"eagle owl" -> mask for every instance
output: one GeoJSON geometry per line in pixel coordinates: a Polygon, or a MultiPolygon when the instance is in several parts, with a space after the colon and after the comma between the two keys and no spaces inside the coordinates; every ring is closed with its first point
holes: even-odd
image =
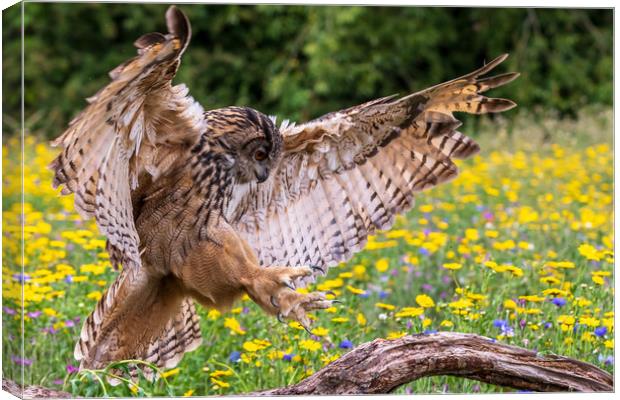
{"type": "Polygon", "coordinates": [[[308,311],[329,308],[335,300],[326,293],[300,293],[294,289],[362,250],[370,233],[391,227],[395,216],[413,207],[414,193],[434,186],[458,175],[452,158],[465,158],[480,150],[476,143],[456,130],[461,125],[452,112],[484,113],[505,111],[516,105],[510,100],[483,97],[481,93],[516,79],[516,72],[480,79],[505,59],[505,55],[460,78],[403,97],[389,96],[329,114],[303,124],[275,123],[275,119],[247,107],[229,107],[205,112],[182,85],[171,84],[190,39],[190,26],[187,17],[173,5],[165,14],[169,34],[147,33],[134,42],[139,54],[110,72],[111,82],[88,100],[89,105],[52,144],[63,149],[52,163],[55,186],[63,185],[62,194],[75,193],[75,208],[85,217],[95,217],[99,229],[107,238],[107,250],[114,265],[124,267],[84,323],[74,354],[82,368],[100,368],[116,360],[139,359],[170,368],[202,341],[194,302],[208,308],[227,309],[245,293],[266,312],[310,326],[308,311]]]}

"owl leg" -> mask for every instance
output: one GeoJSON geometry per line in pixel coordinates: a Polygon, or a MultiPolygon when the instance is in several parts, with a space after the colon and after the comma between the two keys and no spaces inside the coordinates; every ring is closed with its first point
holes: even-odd
{"type": "Polygon", "coordinates": [[[307,331],[312,323],[306,312],[313,310],[329,308],[338,301],[327,299],[325,293],[317,292],[305,294],[296,291],[293,285],[296,279],[312,275],[313,267],[271,267],[258,269],[253,277],[247,280],[244,285],[249,296],[266,311],[271,314],[277,315],[279,319],[286,318],[299,322],[307,331]]]}

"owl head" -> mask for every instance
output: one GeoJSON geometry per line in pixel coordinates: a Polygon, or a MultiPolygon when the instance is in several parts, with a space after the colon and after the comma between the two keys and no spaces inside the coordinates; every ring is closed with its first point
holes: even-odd
{"type": "Polygon", "coordinates": [[[280,159],[282,148],[282,137],[278,129],[270,118],[262,113],[253,109],[244,107],[229,107],[210,111],[205,114],[207,122],[208,135],[211,142],[215,142],[231,159],[231,169],[238,183],[246,183],[254,181],[261,183],[268,179],[270,172],[280,159]]]}

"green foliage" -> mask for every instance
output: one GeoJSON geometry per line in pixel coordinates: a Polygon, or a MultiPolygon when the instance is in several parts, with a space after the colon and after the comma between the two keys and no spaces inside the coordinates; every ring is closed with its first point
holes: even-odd
{"type": "MultiPolygon", "coordinates": [[[[287,118],[304,120],[376,97],[412,91],[459,76],[504,52],[512,53],[506,68],[523,74],[518,82],[495,92],[499,96],[511,97],[525,109],[555,109],[562,115],[573,115],[587,103],[612,103],[612,10],[379,7],[284,6],[268,5],[250,6],[182,5],[192,22],[193,38],[176,81],[188,84],[194,96],[207,108],[231,105],[246,105],[287,118]]],[[[135,53],[131,43],[142,33],[165,30],[163,18],[166,6],[150,4],[87,4],[27,3],[25,7],[25,104],[27,120],[35,119],[48,137],[58,135],[69,120],[84,107],[84,98],[93,94],[108,81],[107,72],[135,53]]],[[[20,57],[5,57],[4,67],[5,111],[14,118],[20,113],[20,57]]],[[[5,54],[19,55],[20,51],[20,11],[15,7],[3,13],[5,54]]]]}

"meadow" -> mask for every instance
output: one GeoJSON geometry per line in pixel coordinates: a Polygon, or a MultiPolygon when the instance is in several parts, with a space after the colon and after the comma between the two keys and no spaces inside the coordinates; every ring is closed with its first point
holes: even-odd
{"type": "MultiPolygon", "coordinates": [[[[451,331],[478,333],[506,343],[583,360],[612,372],[614,367],[613,196],[612,110],[605,108],[584,111],[575,121],[559,121],[552,116],[536,121],[522,114],[513,122],[498,119],[471,126],[483,150],[475,158],[458,163],[462,173],[453,181],[418,195],[414,209],[398,219],[393,229],[373,235],[365,250],[346,263],[332,269],[307,290],[331,290],[345,303],[315,314],[312,336],[294,323],[279,323],[245,298],[227,313],[201,309],[203,346],[187,355],[176,368],[162,372],[163,379],[153,383],[143,380],[108,386],[105,371],[78,371],[72,352],[83,321],[116,274],[109,264],[104,238],[99,235],[94,221],[84,221],[75,213],[71,197],[62,197],[51,186],[51,172],[45,168],[56,152],[35,135],[27,135],[25,142],[24,189],[24,248],[20,244],[22,203],[19,172],[14,166],[19,160],[19,142],[13,138],[3,144],[3,343],[3,375],[20,382],[23,368],[25,384],[39,384],[83,396],[212,395],[236,394],[291,384],[308,376],[361,343],[378,338],[394,339],[409,334],[451,331]],[[24,353],[20,349],[22,287],[23,291],[24,353]]],[[[454,377],[432,377],[402,386],[395,393],[494,392],[510,390],[454,377]]]]}

